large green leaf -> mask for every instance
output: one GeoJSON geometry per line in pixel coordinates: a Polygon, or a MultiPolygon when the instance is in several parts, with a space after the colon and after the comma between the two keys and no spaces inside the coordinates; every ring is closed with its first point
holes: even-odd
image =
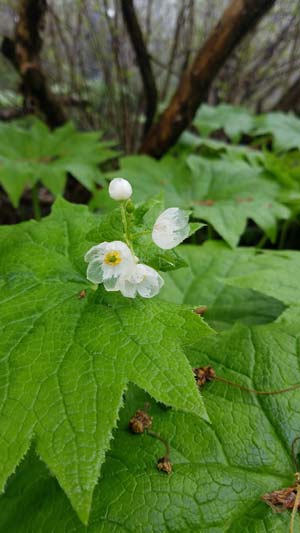
{"type": "Polygon", "coordinates": [[[41,181],[54,195],[63,194],[68,171],[89,190],[93,190],[96,183],[103,183],[103,176],[99,169],[99,164],[108,159],[116,157],[117,153],[109,149],[110,143],[100,141],[101,136],[99,132],[90,133],[77,131],[73,124],[69,123],[52,132],[40,121],[34,120],[31,127],[25,130],[15,123],[0,125],[0,182],[9,196],[13,204],[17,206],[22,193],[26,187],[32,187],[37,181],[41,181]]]}
{"type": "Polygon", "coordinates": [[[7,477],[13,472],[33,440],[39,455],[59,481],[82,520],[87,522],[94,488],[111,436],[111,432],[116,423],[123,393],[130,381],[137,384],[158,400],[182,410],[189,411],[205,418],[206,412],[195,385],[192,372],[182,348],[212,331],[189,308],[165,303],[158,300],[126,299],[116,293],[107,293],[100,288],[95,292],[85,277],[86,266],[82,257],[91,244],[84,237],[97,223],[86,207],[72,205],[59,200],[52,215],[39,223],[33,221],[15,226],[1,228],[1,301],[2,305],[0,373],[1,377],[0,400],[0,487],[4,488],[7,477]]]}
{"type": "Polygon", "coordinates": [[[227,282],[238,287],[248,288],[250,287],[280,300],[287,305],[299,305],[300,299],[299,274],[300,270],[300,253],[297,251],[288,251],[285,250],[277,252],[267,251],[262,251],[250,259],[245,269],[233,274],[232,278],[227,282]]]}
{"type": "Polygon", "coordinates": [[[276,151],[288,151],[294,148],[300,149],[300,119],[290,112],[289,114],[278,112],[273,112],[260,115],[256,117],[254,131],[256,135],[261,135],[270,134],[274,139],[274,147],[276,151]]]}
{"type": "Polygon", "coordinates": [[[246,109],[241,107],[228,104],[223,104],[213,107],[206,104],[203,104],[198,111],[193,123],[202,135],[207,135],[219,129],[223,129],[230,139],[238,142],[242,134],[250,132],[253,127],[254,116],[246,109]]]}
{"type": "Polygon", "coordinates": [[[234,163],[227,161],[209,161],[197,156],[189,156],[188,163],[192,172],[192,186],[191,199],[194,206],[193,212],[196,217],[208,221],[232,248],[237,244],[246,227],[247,219],[253,219],[272,241],[276,239],[277,219],[289,217],[289,210],[277,202],[278,186],[262,177],[259,169],[250,166],[241,160],[234,163]]]}
{"type": "Polygon", "coordinates": [[[160,161],[157,161],[150,157],[142,155],[132,155],[121,158],[119,162],[120,166],[120,170],[108,173],[108,178],[114,178],[120,176],[129,180],[133,187],[133,201],[144,201],[150,198],[154,195],[158,195],[164,192],[167,206],[186,206],[185,198],[181,198],[180,193],[176,188],[176,184],[174,184],[174,171],[178,176],[183,188],[187,186],[187,181],[190,175],[189,170],[184,162],[173,161],[172,158],[167,157],[160,161]]]}
{"type": "MultiPolygon", "coordinates": [[[[261,324],[271,322],[277,318],[285,309],[284,304],[279,300],[267,295],[260,292],[254,290],[249,282],[247,289],[228,285],[228,280],[246,270],[251,270],[251,265],[259,263],[261,255],[257,255],[256,250],[252,248],[239,248],[232,251],[226,244],[219,241],[208,241],[203,246],[188,245],[181,246],[179,250],[188,267],[164,275],[166,282],[161,294],[161,298],[178,303],[187,303],[196,306],[206,306],[205,319],[217,330],[230,328],[236,321],[248,325],[261,324]]],[[[266,263],[269,256],[271,265],[273,254],[266,252],[266,263]]]]}
{"type": "MultiPolygon", "coordinates": [[[[295,391],[276,396],[257,396],[217,382],[205,386],[203,393],[212,424],[210,425],[194,416],[165,409],[136,389],[128,390],[115,438],[103,469],[103,474],[95,491],[89,528],[85,529],[80,524],[54,479],[49,476],[44,467],[31,456],[24,462],[16,474],[9,482],[6,493],[0,501],[0,528],[4,531],[28,532],[37,533],[47,530],[59,533],[65,531],[103,533],[145,532],[154,533],[180,532],[217,533],[265,532],[287,533],[290,520],[290,512],[274,513],[261,499],[262,494],[293,485],[295,468],[291,454],[291,442],[299,435],[300,417],[300,391],[295,391]],[[169,476],[156,470],[155,461],[165,452],[160,442],[146,435],[131,435],[128,430],[128,421],[137,408],[143,407],[145,401],[151,401],[150,411],[154,418],[153,429],[170,441],[173,473],[169,476]]],[[[250,328],[239,326],[217,336],[205,338],[190,351],[190,360],[193,365],[211,364],[219,375],[244,385],[262,390],[276,389],[300,381],[299,362],[299,316],[287,323],[283,320],[274,324],[250,328]]],[[[295,531],[300,526],[300,520],[296,518],[295,531]]]]}
{"type": "Polygon", "coordinates": [[[234,162],[238,160],[243,160],[255,166],[260,166],[264,164],[265,157],[264,153],[248,145],[237,145],[226,143],[226,142],[209,138],[202,138],[186,130],[181,136],[178,142],[172,152],[173,154],[182,156],[184,151],[187,154],[192,153],[201,155],[207,158],[220,158],[229,159],[234,162]]]}
{"type": "Polygon", "coordinates": [[[292,113],[272,112],[255,116],[246,109],[238,106],[234,106],[226,104],[222,104],[214,107],[204,104],[199,110],[193,123],[199,131],[201,135],[208,135],[222,128],[228,136],[233,142],[238,143],[242,134],[247,134],[253,137],[264,135],[271,136],[274,141],[274,147],[275,151],[288,151],[295,148],[300,149],[300,121],[298,117],[292,113]]]}

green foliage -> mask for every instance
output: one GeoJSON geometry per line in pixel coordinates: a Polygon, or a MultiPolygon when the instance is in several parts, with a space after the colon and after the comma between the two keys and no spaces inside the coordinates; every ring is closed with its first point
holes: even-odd
{"type": "MultiPolygon", "coordinates": [[[[94,194],[89,208],[104,212],[101,216],[93,214],[86,208],[57,200],[51,215],[39,223],[33,221],[0,229],[2,325],[0,348],[0,484],[4,491],[0,499],[0,530],[21,533],[58,532],[113,532],[236,533],[287,532],[290,522],[291,512],[276,513],[260,498],[265,494],[294,484],[295,467],[291,450],[292,440],[300,434],[300,388],[280,394],[258,395],[238,387],[270,392],[300,384],[300,292],[299,287],[300,251],[262,249],[263,241],[256,247],[236,247],[241,236],[246,243],[253,229],[274,247],[284,248],[287,228],[300,219],[300,180],[299,119],[291,115],[267,114],[256,117],[241,108],[224,105],[214,109],[204,105],[194,122],[204,136],[221,129],[235,143],[250,138],[252,145],[238,145],[186,132],[172,151],[159,162],[143,155],[120,158],[120,170],[105,174],[107,178],[122,176],[133,185],[133,202],[127,202],[127,230],[123,225],[119,207],[108,195],[107,186],[94,194]],[[156,299],[126,299],[117,292],[107,292],[88,283],[83,255],[92,245],[111,240],[125,240],[129,237],[139,261],[161,271],[166,284],[156,299]],[[222,240],[180,246],[178,250],[160,250],[151,240],[152,225],[165,207],[188,208],[195,220],[207,222],[208,227],[192,238],[193,244],[216,231],[222,240]],[[147,404],[153,420],[153,430],[170,445],[173,472],[169,475],[156,469],[157,459],[166,453],[162,441],[146,433],[134,436],[127,427],[134,412],[147,404]],[[197,390],[191,368],[211,364],[218,376],[237,385],[214,381],[197,390]]],[[[47,166],[52,187],[59,168],[78,176],[90,191],[102,178],[97,164],[113,155],[110,149],[100,143],[98,134],[79,134],[69,125],[50,134],[39,122],[31,130],[21,133],[18,141],[6,139],[6,166],[18,149],[33,173],[28,185],[45,180],[33,165],[47,166]],[[87,168],[97,168],[96,178],[87,168]],[[32,157],[29,146],[36,146],[32,157]]],[[[191,234],[204,224],[192,223],[191,234]]],[[[299,512],[294,529],[300,528],[299,512]]]]}
{"type": "MultiPolygon", "coordinates": [[[[92,510],[88,529],[82,527],[55,481],[32,454],[27,458],[9,482],[6,492],[0,501],[0,527],[5,531],[42,531],[42,524],[51,531],[123,532],[127,531],[172,532],[250,532],[270,531],[285,533],[289,528],[290,512],[274,513],[260,498],[267,492],[290,486],[294,481],[294,468],[290,448],[293,438],[299,434],[300,409],[299,392],[295,391],[281,396],[258,397],[220,383],[212,383],[204,388],[203,395],[211,421],[211,425],[192,415],[164,409],[139,390],[130,386],[115,436],[94,495],[92,510]],[[131,435],[128,430],[128,420],[146,401],[150,402],[154,429],[169,439],[174,470],[170,477],[155,470],[155,458],[163,455],[162,443],[146,435],[131,435]],[[22,513],[22,521],[15,522],[16,513],[22,513]]],[[[204,338],[191,349],[189,356],[192,365],[212,364],[219,375],[248,386],[263,390],[282,387],[300,380],[299,367],[299,316],[287,325],[282,319],[274,324],[249,328],[237,325],[232,330],[210,338],[204,338]]]]}
{"type": "MultiPolygon", "coordinates": [[[[130,224],[129,230],[135,251],[141,263],[144,263],[158,270],[164,271],[173,270],[186,266],[185,262],[178,254],[175,250],[163,250],[157,247],[152,240],[151,234],[154,223],[159,214],[164,211],[164,201],[160,196],[141,205],[131,213],[127,213],[130,224]]],[[[94,241],[99,242],[117,240],[123,237],[123,233],[121,213],[119,208],[113,210],[108,214],[102,216],[98,226],[88,234],[88,238],[94,241]]],[[[194,228],[195,231],[203,226],[198,224],[194,228]]]]}
{"type": "Polygon", "coordinates": [[[296,115],[276,112],[261,115],[256,118],[254,131],[255,135],[263,135],[270,134],[274,140],[274,147],[275,151],[281,152],[290,150],[294,148],[300,149],[300,119],[295,116],[296,115]]]}
{"type": "Polygon", "coordinates": [[[247,219],[251,219],[263,230],[270,240],[274,242],[276,238],[277,220],[289,218],[289,210],[275,200],[278,192],[278,187],[262,177],[259,168],[254,168],[241,161],[237,161],[233,164],[228,161],[208,161],[197,156],[190,156],[187,161],[192,173],[192,202],[194,206],[193,212],[196,217],[209,222],[228,244],[234,247],[238,242],[246,227],[247,219]]]}
{"type": "Polygon", "coordinates": [[[161,294],[162,298],[168,301],[198,305],[204,304],[208,308],[205,312],[205,319],[213,327],[218,330],[228,329],[237,322],[247,325],[265,324],[274,320],[285,310],[285,305],[276,297],[268,296],[263,289],[262,283],[259,290],[253,290],[253,285],[249,284],[247,288],[243,288],[232,286],[232,279],[239,275],[263,268],[261,260],[264,256],[265,263],[272,262],[273,258],[277,259],[277,274],[279,269],[280,275],[285,276],[285,266],[280,252],[258,252],[253,248],[240,248],[236,250],[231,250],[223,242],[209,241],[202,246],[181,246],[180,251],[188,266],[177,271],[171,272],[165,275],[166,284],[161,294]]]}
{"type": "Polygon", "coordinates": [[[6,191],[14,206],[18,205],[21,195],[26,187],[32,188],[39,180],[55,195],[63,194],[66,182],[67,173],[71,174],[85,187],[91,191],[95,188],[95,184],[103,183],[103,175],[99,168],[99,164],[116,156],[116,152],[110,149],[111,143],[100,141],[100,132],[78,132],[70,122],[51,133],[43,123],[35,119],[30,127],[26,128],[14,123],[0,125],[0,183],[6,191]]]}
{"type": "Polygon", "coordinates": [[[233,162],[227,159],[207,159],[202,156],[190,155],[179,160],[172,156],[166,156],[160,163],[145,156],[129,156],[120,160],[121,169],[117,172],[110,173],[110,177],[114,177],[120,174],[132,182],[134,190],[134,199],[139,200],[159,192],[164,191],[166,206],[174,205],[193,210],[192,213],[195,218],[209,222],[216,231],[233,247],[237,244],[246,227],[247,219],[253,219],[271,240],[275,241],[277,230],[277,220],[289,218],[289,210],[276,200],[280,188],[278,184],[265,178],[261,167],[252,165],[238,158],[233,162]]]}
{"type": "Polygon", "coordinates": [[[15,226],[1,228],[1,293],[5,311],[2,318],[1,351],[0,442],[1,457],[0,484],[2,489],[34,439],[37,452],[56,477],[82,520],[87,522],[94,488],[117,420],[123,393],[129,381],[138,385],[158,400],[179,409],[207,418],[205,408],[196,388],[192,372],[182,349],[212,331],[190,308],[155,301],[127,300],[115,293],[109,294],[99,288],[96,293],[86,279],[83,257],[90,245],[84,236],[95,227],[99,237],[105,234],[110,240],[123,237],[113,227],[109,237],[105,219],[103,233],[98,221],[85,207],[76,207],[61,200],[56,203],[52,215],[39,224],[33,221],[15,226]],[[82,291],[86,291],[83,298],[78,297],[82,291]]]}
{"type": "Polygon", "coordinates": [[[201,106],[195,118],[194,124],[202,136],[208,135],[220,129],[224,130],[227,136],[234,142],[239,142],[243,133],[252,137],[263,136],[270,136],[273,140],[274,150],[279,152],[286,151],[296,148],[300,150],[300,119],[290,112],[289,114],[278,112],[267,113],[255,116],[245,108],[224,104],[214,107],[205,104],[201,106]]]}
{"type": "Polygon", "coordinates": [[[203,104],[199,110],[194,121],[194,124],[198,129],[201,135],[206,136],[219,129],[223,129],[229,138],[238,143],[243,133],[248,133],[254,128],[254,117],[247,109],[240,107],[227,104],[223,104],[213,107],[206,104],[203,104]]]}

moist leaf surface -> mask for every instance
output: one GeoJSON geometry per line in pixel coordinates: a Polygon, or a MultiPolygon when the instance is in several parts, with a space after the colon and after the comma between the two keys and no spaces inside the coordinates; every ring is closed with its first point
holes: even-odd
{"type": "Polygon", "coordinates": [[[210,328],[187,307],[164,303],[157,300],[127,299],[116,293],[107,293],[100,287],[96,292],[85,277],[86,265],[82,257],[91,245],[84,237],[96,225],[95,218],[85,207],[72,205],[60,200],[56,204],[52,214],[39,223],[33,221],[15,226],[1,228],[1,310],[0,373],[1,377],[0,398],[0,487],[4,489],[7,478],[13,472],[33,440],[38,454],[57,478],[83,522],[87,521],[91,504],[93,491],[117,420],[123,393],[129,382],[133,382],[158,400],[172,406],[207,418],[205,408],[196,388],[191,368],[183,349],[211,332],[210,328]]]}

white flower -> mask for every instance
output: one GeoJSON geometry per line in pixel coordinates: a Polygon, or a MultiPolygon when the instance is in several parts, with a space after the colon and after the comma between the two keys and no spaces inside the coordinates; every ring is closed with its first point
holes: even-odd
{"type": "Polygon", "coordinates": [[[137,294],[145,298],[151,298],[158,294],[164,283],[163,279],[155,269],[143,264],[137,264],[133,270],[126,275],[123,275],[119,278],[116,286],[123,296],[131,298],[135,298],[137,294]]]}
{"type": "Polygon", "coordinates": [[[126,179],[120,178],[115,178],[110,182],[109,187],[109,194],[111,198],[117,201],[126,200],[130,198],[132,194],[132,189],[131,185],[126,179]]]}
{"type": "Polygon", "coordinates": [[[87,270],[87,279],[95,284],[103,283],[106,290],[109,291],[114,291],[119,290],[117,287],[117,283],[120,277],[130,273],[136,267],[136,261],[127,245],[120,241],[113,241],[111,242],[103,242],[93,247],[86,253],[84,258],[87,263],[89,263],[87,270]]]}
{"type": "Polygon", "coordinates": [[[177,208],[169,208],[162,213],[157,219],[154,225],[152,233],[152,239],[157,246],[163,249],[171,249],[175,247],[189,236],[189,226],[188,222],[189,216],[188,212],[177,208]]]}

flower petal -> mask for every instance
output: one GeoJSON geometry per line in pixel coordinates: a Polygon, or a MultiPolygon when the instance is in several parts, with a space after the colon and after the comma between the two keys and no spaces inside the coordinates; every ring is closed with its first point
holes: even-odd
{"type": "Polygon", "coordinates": [[[106,290],[106,291],[110,292],[113,291],[117,291],[119,290],[118,283],[119,277],[111,277],[103,280],[103,284],[106,290]]]}
{"type": "Polygon", "coordinates": [[[99,284],[103,282],[103,271],[101,262],[99,260],[95,260],[91,262],[90,262],[87,269],[87,279],[93,283],[95,284],[99,284]]]}
{"type": "Polygon", "coordinates": [[[117,286],[121,293],[124,297],[135,298],[137,293],[137,284],[124,277],[120,277],[122,278],[119,278],[118,284],[117,286]]]}
{"type": "Polygon", "coordinates": [[[85,262],[90,262],[94,260],[95,259],[99,259],[101,260],[104,256],[106,248],[109,243],[105,242],[103,242],[90,248],[84,257],[85,262]]]}
{"type": "Polygon", "coordinates": [[[189,233],[189,226],[188,222],[189,218],[189,212],[177,208],[169,208],[162,213],[157,219],[154,225],[152,233],[152,239],[156,245],[163,249],[170,249],[175,247],[188,237],[189,233]]]}
{"type": "Polygon", "coordinates": [[[141,264],[137,265],[138,275],[143,278],[137,283],[137,291],[142,297],[147,298],[151,298],[158,294],[161,288],[164,284],[163,278],[159,275],[157,271],[150,267],[146,265],[141,264]]]}

